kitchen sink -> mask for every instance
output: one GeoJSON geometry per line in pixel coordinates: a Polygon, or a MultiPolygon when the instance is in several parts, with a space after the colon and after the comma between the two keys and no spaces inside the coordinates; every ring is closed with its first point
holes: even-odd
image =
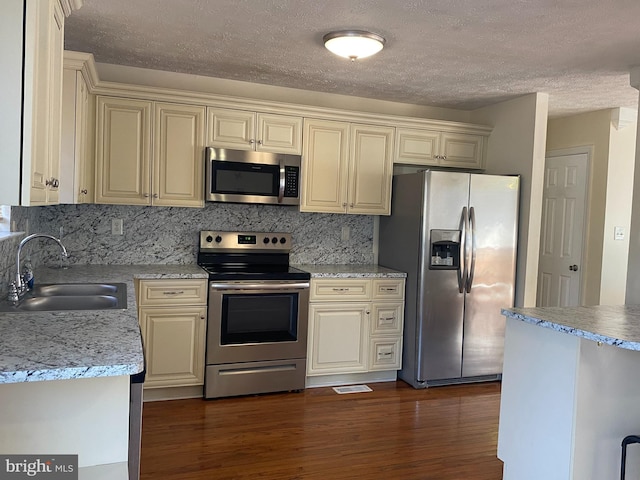
{"type": "Polygon", "coordinates": [[[126,284],[117,284],[95,283],[81,284],[69,283],[67,284],[58,284],[38,285],[34,288],[33,293],[34,297],[69,296],[109,295],[116,295],[119,286],[126,287],[126,284]]]}
{"type": "Polygon", "coordinates": [[[59,284],[48,284],[38,285],[15,305],[7,302],[0,305],[0,312],[45,312],[56,311],[122,309],[127,309],[127,292],[125,283],[61,283],[59,284]]]}
{"type": "Polygon", "coordinates": [[[59,296],[33,297],[24,299],[17,307],[18,310],[25,311],[46,311],[69,310],[88,310],[109,309],[118,307],[118,298],[108,295],[61,295],[59,296]]]}

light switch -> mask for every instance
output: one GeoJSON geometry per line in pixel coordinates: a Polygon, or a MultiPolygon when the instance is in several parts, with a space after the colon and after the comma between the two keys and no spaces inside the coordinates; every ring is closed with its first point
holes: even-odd
{"type": "Polygon", "coordinates": [[[614,229],[614,240],[624,240],[625,236],[625,228],[621,226],[615,226],[614,229]]]}

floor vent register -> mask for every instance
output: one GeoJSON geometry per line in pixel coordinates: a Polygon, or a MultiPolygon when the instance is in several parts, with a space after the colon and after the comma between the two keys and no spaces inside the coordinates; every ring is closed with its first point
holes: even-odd
{"type": "Polygon", "coordinates": [[[359,393],[370,392],[373,390],[366,385],[354,385],[350,386],[333,387],[333,389],[336,393],[341,394],[359,393]]]}

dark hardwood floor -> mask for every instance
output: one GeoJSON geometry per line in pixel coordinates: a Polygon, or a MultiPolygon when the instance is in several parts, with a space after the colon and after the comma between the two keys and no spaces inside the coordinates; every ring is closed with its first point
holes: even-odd
{"type": "Polygon", "coordinates": [[[487,480],[499,480],[502,476],[502,463],[496,456],[500,390],[500,383],[450,386],[416,390],[400,382],[369,384],[374,392],[339,395],[329,388],[309,389],[301,393],[289,393],[210,400],[194,399],[144,403],[141,467],[141,480],[216,479],[318,479],[487,480]]]}

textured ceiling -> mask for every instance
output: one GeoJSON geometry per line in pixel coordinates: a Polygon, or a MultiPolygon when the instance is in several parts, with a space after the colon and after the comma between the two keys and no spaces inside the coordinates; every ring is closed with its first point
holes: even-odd
{"type": "Polygon", "coordinates": [[[551,117],[598,109],[623,106],[637,108],[638,91],[629,86],[629,68],[640,64],[640,1],[634,0],[223,0],[84,0],[84,6],[67,19],[65,48],[93,53],[98,62],[134,66],[399,102],[468,110],[532,92],[548,92],[551,117]],[[335,56],[324,48],[321,37],[329,31],[351,28],[369,30],[385,36],[387,43],[384,50],[376,56],[354,62],[335,56]]]}

